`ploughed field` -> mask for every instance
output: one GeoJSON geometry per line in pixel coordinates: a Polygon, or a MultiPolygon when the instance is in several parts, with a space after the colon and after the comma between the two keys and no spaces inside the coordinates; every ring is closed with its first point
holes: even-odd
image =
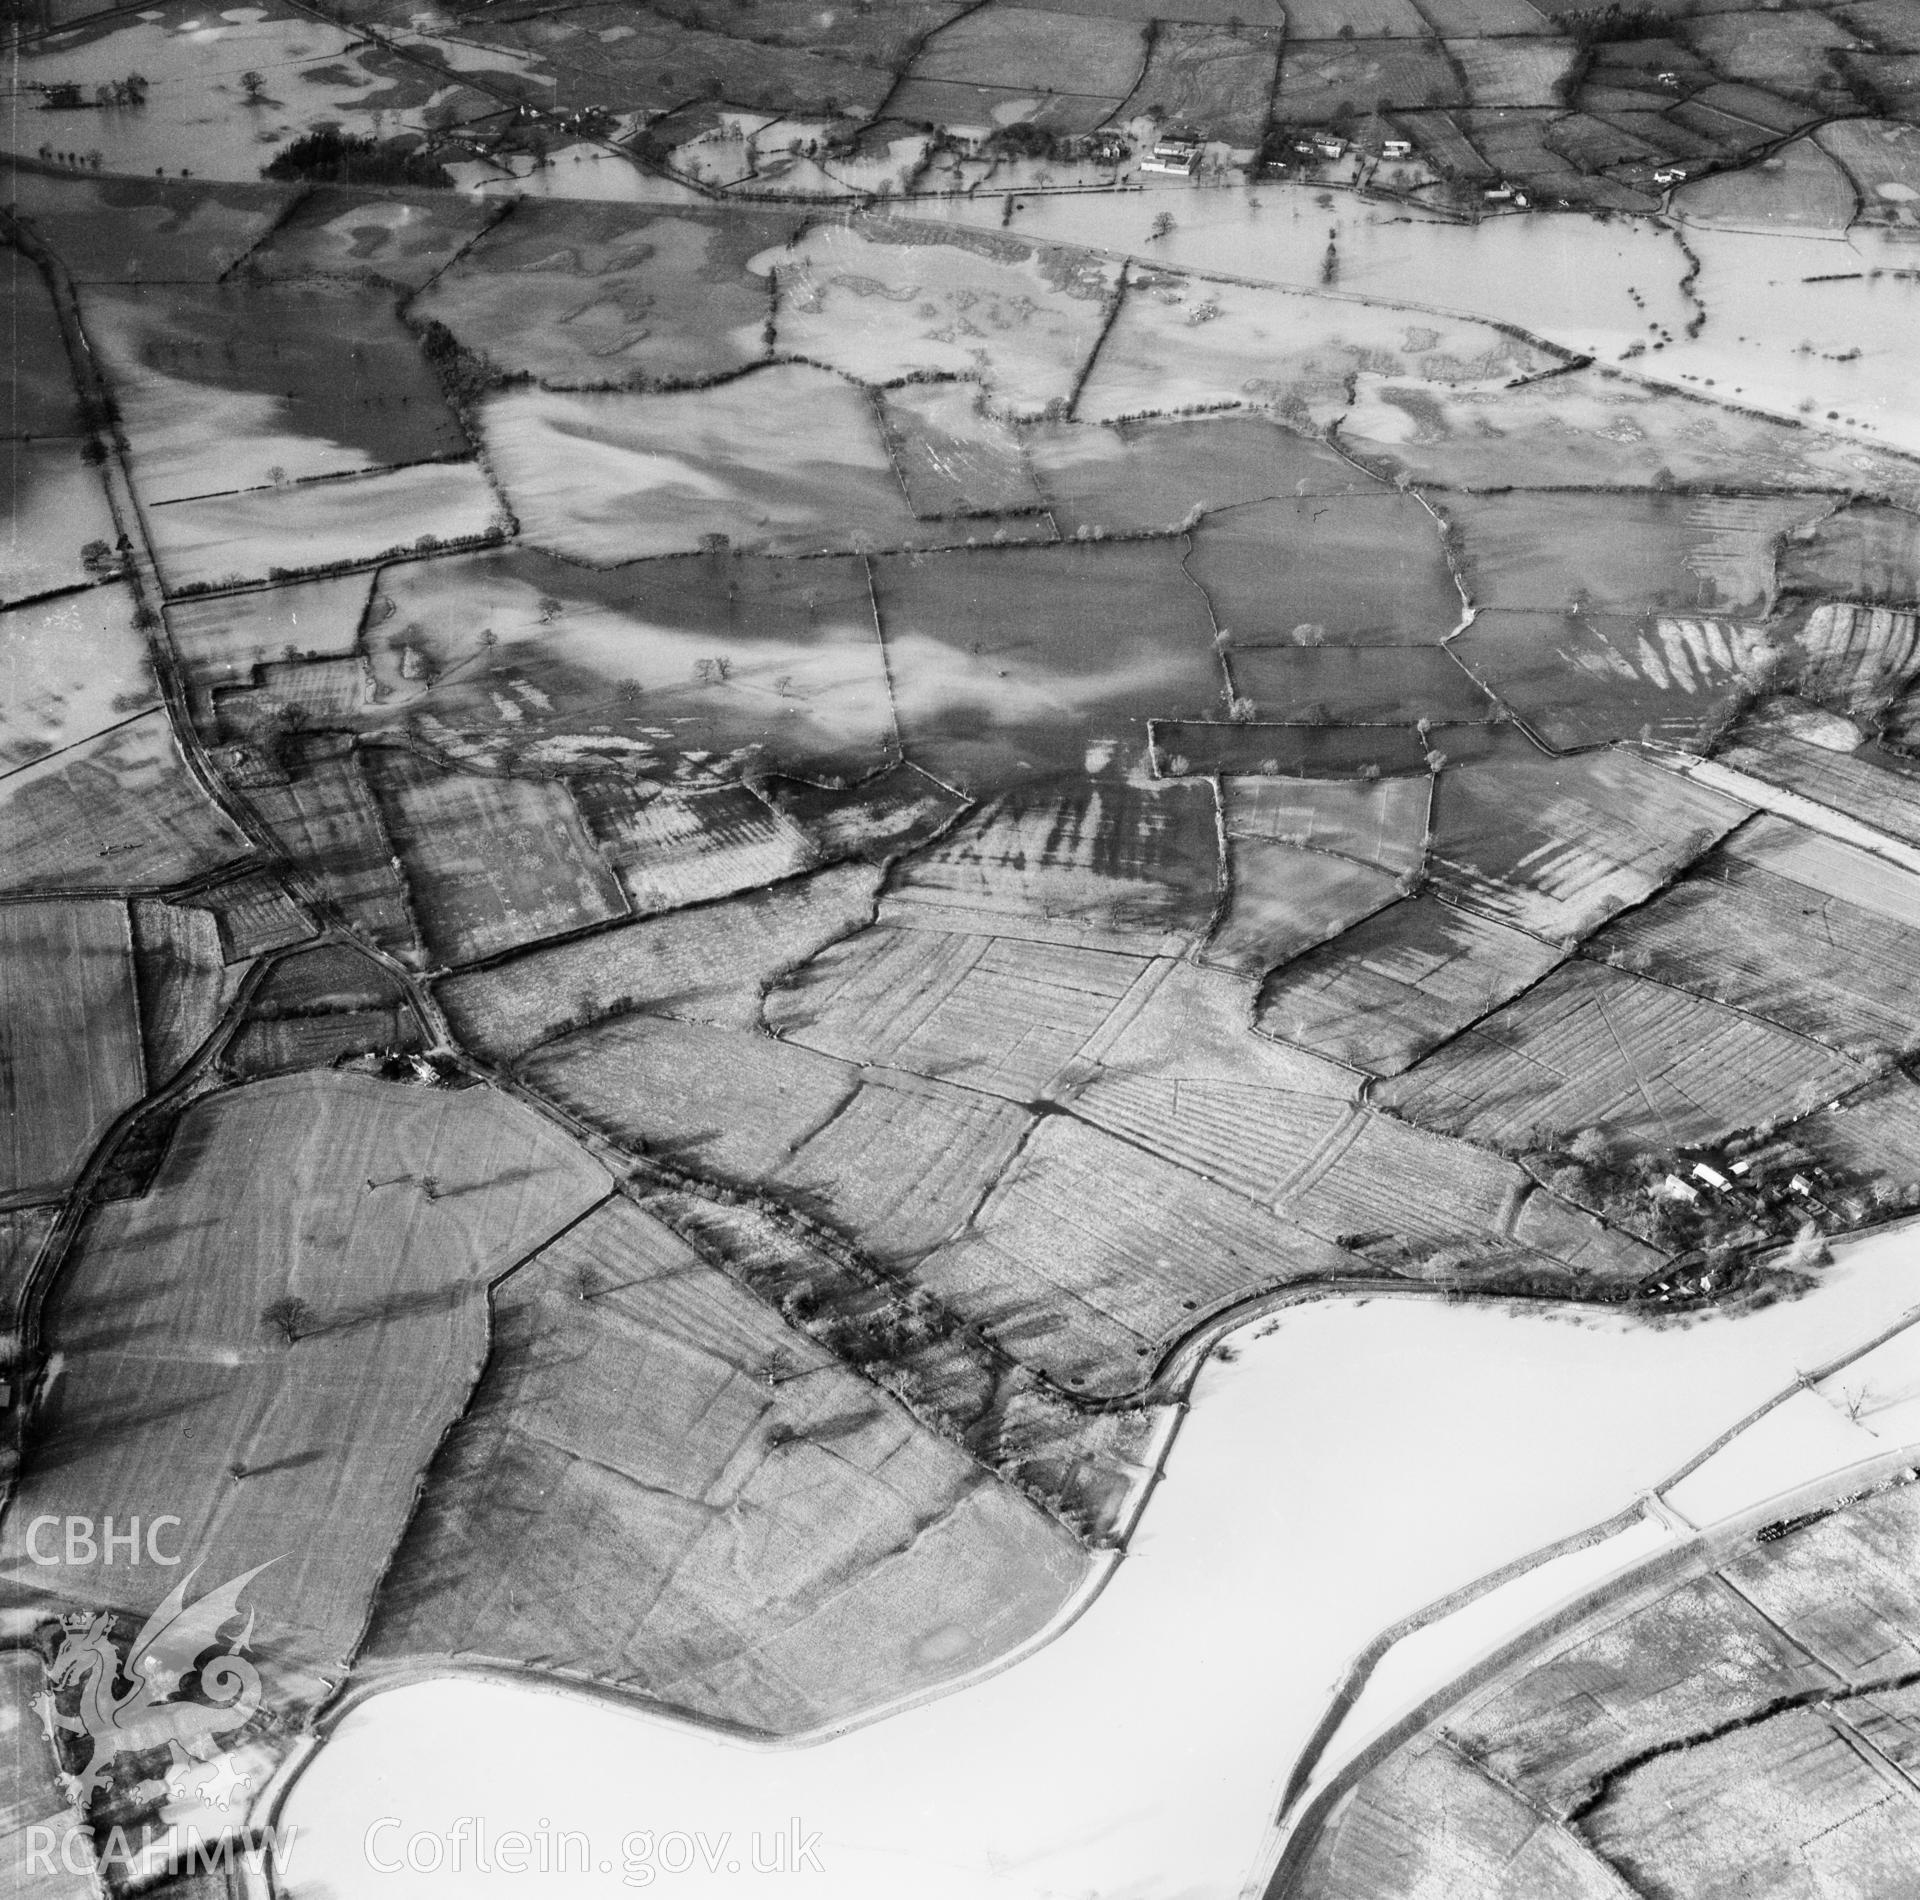
{"type": "MultiPolygon", "coordinates": [[[[0,1540],[0,1592],[25,1629],[82,1608],[130,1635],[172,1582],[98,1565],[43,1572],[22,1541],[32,1517],[173,1511],[210,1581],[246,1574],[270,1700],[238,1745],[273,1755],[336,1690],[452,1665],[544,1674],[755,1734],[803,1735],[956,1683],[1045,1634],[1129,1537],[1209,1327],[1265,1304],[1365,1291],[1626,1306],[1657,1320],[1788,1297],[1819,1273],[1820,1237],[1920,1202],[1913,993],[1920,937],[1920,463],[1796,424],[1649,386],[1486,318],[1104,254],[1012,230],[707,203],[485,205],[424,187],[248,191],[31,172],[17,193],[14,541],[0,624],[19,697],[0,724],[0,1235],[20,1451],[0,1540]]],[[[1320,124],[1351,85],[1417,85],[1431,136],[1547,139],[1583,86],[1645,92],[1644,47],[1701,91],[1785,84],[1821,14],[1586,42],[1457,14],[1440,43],[1409,16],[1170,23],[995,5],[820,24],[774,5],[756,60],[912,118],[1044,83],[1059,128],[1212,94],[1320,124]]],[[[1405,1760],[1328,1879],[1372,1880],[1402,1798],[1502,1805],[1509,1783],[1434,1747],[1405,1760]]],[[[1676,1857],[1680,1792],[1643,1764],[1615,1772],[1580,1820],[1676,1857]]],[[[583,89],[699,28],[666,16],[562,70],[583,89]]],[[[1908,145],[1826,128],[1825,160],[1896,184],[1908,145]]],[[[153,1752],[121,1759],[100,1809],[157,1816],[153,1752]]],[[[1576,190],[1634,204],[1651,123],[1576,190]]],[[[1827,37],[1834,91],[1881,56],[1827,37]]]]}

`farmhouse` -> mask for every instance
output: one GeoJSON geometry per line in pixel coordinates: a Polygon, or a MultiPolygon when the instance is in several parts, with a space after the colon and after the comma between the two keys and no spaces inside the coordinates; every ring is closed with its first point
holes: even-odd
{"type": "Polygon", "coordinates": [[[1190,176],[1197,170],[1201,152],[1201,140],[1187,134],[1168,134],[1157,141],[1141,164],[1142,172],[1190,176]]]}

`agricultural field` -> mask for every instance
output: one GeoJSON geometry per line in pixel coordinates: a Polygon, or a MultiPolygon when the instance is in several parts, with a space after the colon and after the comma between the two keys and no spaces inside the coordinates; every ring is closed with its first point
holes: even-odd
{"type": "MultiPolygon", "coordinates": [[[[495,207],[424,191],[405,197],[324,185],[306,192],[248,257],[249,270],[273,282],[342,278],[376,281],[418,292],[443,274],[503,213],[495,207]]],[[[416,300],[411,307],[416,315],[430,317],[438,313],[416,300]]]]}
{"type": "Polygon", "coordinates": [[[777,1734],[797,1732],[964,1672],[1039,1628],[1077,1581],[1086,1558],[1068,1534],[779,1317],[638,1206],[614,1200],[543,1251],[501,1291],[493,1349],[472,1406],[430,1470],[422,1509],[398,1551],[368,1642],[372,1667],[428,1656],[545,1657],[574,1676],[610,1683],[662,1705],[777,1734]],[[477,1546],[494,1553],[484,1578],[463,1557],[477,1546]],[[636,1381],[660,1402],[633,1406],[636,1381]]]}
{"type": "Polygon", "coordinates": [[[0,306],[11,344],[5,371],[6,407],[0,430],[6,439],[72,435],[80,429],[81,418],[69,360],[55,310],[43,277],[17,250],[9,248],[0,264],[0,306]]]}
{"type": "MultiPolygon", "coordinates": [[[[1757,492],[1863,486],[1876,492],[1912,497],[1919,470],[1908,458],[1857,440],[1841,439],[1742,408],[1722,407],[1693,392],[1658,388],[1587,368],[1506,388],[1464,391],[1423,388],[1399,379],[1361,379],[1341,441],[1367,468],[1462,489],[1515,485],[1643,488],[1672,483],[1715,483],[1736,469],[1741,488],[1757,492]]],[[[1655,320],[1641,335],[1657,339],[1665,327],[1655,320]]]]}
{"type": "Polygon", "coordinates": [[[1912,1759],[1913,1695],[1908,1683],[1920,1614],[1910,1583],[1916,1513],[1909,1473],[1679,1565],[1644,1570],[1525,1635],[1507,1666],[1444,1690],[1441,1710],[1354,1781],[1350,1798],[1316,1815],[1291,1853],[1295,1892],[1319,1900],[1408,1900],[1483,1866],[1491,1878],[1476,1890],[1604,1895],[1622,1890],[1715,1894],[1742,1891],[1898,1891],[1920,1866],[1920,1833],[1903,1779],[1912,1759]],[[1524,1864],[1547,1886],[1496,1885],[1495,1864],[1513,1882],[1524,1864]],[[1552,1875],[1542,1858],[1543,1834],[1566,1865],[1552,1875]]]}
{"type": "Polygon", "coordinates": [[[635,1012],[618,1014],[543,1043],[515,1064],[515,1074],[530,1087],[634,1152],[650,1152],[703,1174],[735,1182],[763,1181],[848,1103],[860,1083],[857,1069],[760,1033],[635,1012]]]}
{"type": "Polygon", "coordinates": [[[49,237],[58,232],[58,253],[65,268],[81,283],[213,284],[242,259],[272,228],[295,196],[288,188],[261,184],[197,184],[124,176],[84,178],[16,167],[6,173],[6,205],[49,237]]]}
{"type": "Polygon", "coordinates": [[[47,1857],[36,1851],[48,1836],[61,1844],[78,1832],[81,1824],[57,1778],[58,1760],[41,1722],[36,1704],[45,1687],[39,1660],[30,1650],[13,1650],[0,1659],[0,1817],[0,1873],[20,1900],[82,1900],[94,1891],[88,1873],[64,1866],[57,1854],[47,1857]]]}
{"type": "Polygon", "coordinates": [[[735,558],[723,552],[642,563],[600,575],[527,549],[386,568],[366,613],[368,655],[378,687],[376,702],[355,721],[370,732],[409,722],[443,752],[479,767],[631,772],[647,778],[719,783],[749,769],[795,773],[832,785],[860,779],[898,758],[893,712],[868,567],[858,558],[783,560],[735,558]]]}
{"type": "Polygon", "coordinates": [[[983,384],[962,380],[911,384],[887,392],[879,412],[885,439],[916,517],[929,518],[1037,512],[1043,506],[1020,432],[992,412],[983,384]]]}
{"type": "MultiPolygon", "coordinates": [[[[1258,415],[1217,415],[1202,419],[1158,418],[1099,427],[1047,424],[1025,432],[1027,452],[1048,507],[1064,535],[1183,531],[1206,515],[1287,497],[1386,496],[1387,487],[1326,446],[1258,415]]],[[[1362,513],[1350,518],[1363,522],[1380,518],[1362,513]]]]}
{"type": "MultiPolygon", "coordinates": [[[[359,0],[110,14],[87,0],[20,0],[0,223],[12,373],[0,441],[0,1404],[11,1430],[0,1605],[34,1686],[84,1610],[126,1638],[176,1577],[30,1561],[35,1517],[171,1515],[203,1585],[244,1576],[268,1701],[224,1763],[262,1776],[215,1826],[252,1839],[276,1758],[294,1811],[367,1798],[428,1818],[406,1710],[555,1690],[625,1702],[678,1768],[715,1733],[815,1746],[726,1749],[685,1818],[744,1839],[742,1791],[819,1786],[835,1894],[1265,1893],[1267,1900],[1877,1900],[1920,1879],[1915,1486],[1671,1542],[1665,1565],[1499,1650],[1502,1605],[1554,1603],[1526,1548],[1605,1515],[1797,1365],[1903,1306],[1898,1226],[1920,1193],[1920,416],[1906,383],[1920,198],[1920,31],[1893,6],[1582,8],[1566,0],[899,0],[681,0],[537,10],[359,0]],[[1367,1305],[1353,1337],[1392,1337],[1408,1312],[1486,1330],[1485,1361],[1301,1363],[1367,1305]],[[1201,1516],[1240,1554],[1281,1526],[1310,1560],[1166,1609],[1201,1516]],[[970,1727],[990,1773],[1016,1730],[1057,1740],[1048,1775],[952,1810],[969,1770],[935,1743],[970,1727]],[[1454,1592],[1481,1666],[1445,1691],[1451,1615],[1402,1654],[1369,1639],[1454,1592]],[[1621,1443],[1569,1442],[1557,1371],[1603,1378],[1621,1443]],[[1436,1470],[1422,1530],[1384,1509],[1414,1441],[1436,1470]],[[1232,1442],[1220,1486],[1174,1442],[1232,1442]],[[831,1770],[875,1744],[902,1778],[831,1770]],[[1361,1658],[1329,1700],[1321,1654],[1361,1658]]],[[[1808,1375],[1766,1432],[1895,1470],[1902,1393],[1808,1375]]],[[[169,1824],[163,1750],[126,1751],[82,1823],[169,1824]]],[[[547,1815],[632,1775],[637,1730],[564,1763],[547,1815]]],[[[497,1771],[502,1726],[440,1720],[466,1787],[497,1771]]],[[[104,1865],[101,1900],[231,1884],[104,1865]]],[[[0,1862],[52,1785],[17,1773],[0,1862]]],[[[1563,1574],[1601,1575],[1597,1529],[1563,1574]]]]}
{"type": "Polygon", "coordinates": [[[1610,614],[1583,609],[1576,611],[1493,610],[1480,613],[1449,648],[1463,665],[1549,748],[1562,753],[1626,738],[1685,746],[1711,735],[1737,710],[1778,652],[1760,625],[1703,616],[1610,614]]]}
{"type": "Polygon", "coordinates": [[[1417,387],[1488,388],[1556,366],[1549,352],[1484,324],[1437,318],[1301,292],[1251,288],[1136,267],[1128,279],[1119,309],[1075,401],[1072,414],[1081,421],[1102,422],[1230,405],[1261,409],[1309,435],[1342,415],[1349,403],[1349,381],[1360,372],[1405,380],[1417,387]]]}
{"type": "Polygon", "coordinates": [[[368,783],[362,760],[346,743],[320,738],[303,742],[288,760],[285,780],[249,786],[246,797],[284,850],[300,868],[303,880],[381,950],[414,964],[425,959],[419,933],[388,828],[368,783]]]}
{"type": "MultiPolygon", "coordinates": [[[[1770,609],[1775,587],[1773,552],[1783,539],[1789,548],[1831,508],[1825,498],[1726,500],[1654,493],[1609,495],[1532,493],[1493,497],[1451,496],[1445,508],[1460,539],[1464,585],[1478,605],[1494,608],[1615,613],[1655,608],[1680,613],[1756,613],[1770,609]]],[[[1795,585],[1791,564],[1780,584],[1795,585]]]]}
{"type": "Polygon", "coordinates": [[[1027,418],[1070,401],[1104,329],[1120,274],[1111,264],[1009,237],[933,229],[880,220],[817,225],[789,247],[767,251],[754,261],[775,296],[774,328],[780,350],[832,367],[864,384],[877,385],[936,374],[977,379],[999,413],[1027,418]]]}
{"type": "Polygon", "coordinates": [[[537,1046],[616,1012],[632,1009],[728,1028],[752,1028],[761,1022],[762,991],[790,969],[867,923],[872,914],[880,874],[861,865],[847,865],[711,904],[640,920],[581,941],[540,947],[482,969],[446,977],[435,990],[463,1042],[490,1060],[510,1064],[537,1046]]]}
{"type": "Polygon", "coordinates": [[[156,706],[158,695],[145,640],[134,624],[134,604],[126,588],[108,585],[0,613],[0,671],[8,681],[8,697],[0,705],[0,770],[9,770],[65,749],[156,706]]]}
{"type": "Polygon", "coordinates": [[[393,313],[390,293],[334,283],[307,283],[281,288],[171,286],[88,291],[82,304],[89,335],[115,388],[136,486],[148,506],[464,456],[469,446],[415,337],[393,313]]]}
{"type": "Polygon", "coordinates": [[[1284,841],[1230,832],[1226,848],[1226,900],[1202,953],[1207,962],[1255,980],[1391,904],[1404,893],[1402,880],[1383,869],[1284,841]]]}
{"type": "Polygon", "coordinates": [[[114,571],[111,550],[118,535],[99,472],[87,462],[76,439],[55,437],[47,440],[8,440],[0,466],[0,506],[5,506],[7,526],[0,569],[0,606],[23,602],[60,590],[81,587],[102,573],[114,571]]]}
{"type": "Polygon", "coordinates": [[[1777,713],[1758,715],[1742,723],[1716,757],[1727,766],[1852,817],[1897,840],[1920,845],[1920,778],[1897,756],[1876,752],[1853,723],[1789,703],[1777,713]]]}
{"type": "MultiPolygon", "coordinates": [[[[1229,631],[1236,648],[1273,643],[1386,646],[1445,638],[1461,620],[1462,602],[1433,520],[1416,501],[1396,496],[1330,497],[1264,502],[1210,513],[1195,530],[1187,569],[1206,592],[1216,624],[1229,631]]],[[[1401,662],[1382,660],[1382,671],[1401,662]]]]}
{"type": "Polygon", "coordinates": [[[769,994],[765,1012],[768,1025],[784,1039],[859,1064],[903,1069],[1022,1102],[1043,1096],[1147,971],[1139,958],[1055,944],[948,934],[931,930],[882,928],[863,931],[818,955],[769,994]]]}
{"type": "Polygon", "coordinates": [[[170,1081],[210,1038],[237,996],[250,965],[226,962],[216,913],[199,906],[136,898],[129,906],[139,1027],[148,1084],[156,1087],[170,1081]]]}
{"type": "Polygon", "coordinates": [[[1273,971],[1260,991],[1257,1024],[1263,1033],[1372,1074],[1395,1074],[1531,986],[1563,959],[1560,950],[1493,919],[1422,894],[1383,906],[1342,934],[1273,971]]]}
{"type": "Polygon", "coordinates": [[[711,547],[782,555],[909,546],[925,535],[908,509],[867,395],[832,374],[806,366],[779,365],[715,387],[667,394],[569,395],[517,390],[495,399],[484,413],[489,459],[530,544],[597,567],[711,547]]]}
{"type": "Polygon", "coordinates": [[[1730,1134],[1794,1117],[1855,1087],[1867,1077],[1861,1067],[1814,1042],[1704,998],[1578,959],[1549,974],[1522,997],[1472,1026],[1379,1091],[1380,1103],[1419,1125],[1499,1147],[1526,1148],[1544,1142],[1562,1144],[1585,1128],[1603,1127],[1620,1142],[1655,1151],[1722,1141],[1730,1134]]]}
{"type": "Polygon", "coordinates": [[[1214,797],[1207,784],[1143,786],[1115,780],[1097,780],[1063,790],[1045,785],[1004,795],[968,818],[900,869],[880,902],[878,922],[910,928],[1012,937],[1141,955],[1178,955],[1207,927],[1220,892],[1220,872],[1214,797]]]}
{"type": "Polygon", "coordinates": [[[371,774],[430,954],[443,965],[469,963],[547,937],[562,935],[629,914],[627,900],[584,826],[566,784],[440,772],[402,753],[376,754],[371,774]]]}
{"type": "Polygon", "coordinates": [[[1272,27],[1167,20],[1156,22],[1143,75],[1119,112],[1123,120],[1147,113],[1177,125],[1202,124],[1210,135],[1235,145],[1258,145],[1266,126],[1280,57],[1281,33],[1272,27]]]}
{"type": "Polygon", "coordinates": [[[946,1305],[1062,1386],[1092,1395],[1117,1397],[1144,1387],[1167,1350],[1204,1315],[1270,1287],[1346,1275],[1360,1264],[1339,1249],[1275,1218],[1263,1208],[1067,1117],[1046,1117],[964,1233],[921,1263],[915,1278],[946,1305]]]}
{"type": "Polygon", "coordinates": [[[574,797],[588,828],[616,873],[633,915],[646,915],[769,885],[811,867],[813,845],[799,827],[744,785],[683,793],[606,775],[576,780],[574,797]]]}
{"type": "Polygon", "coordinates": [[[93,738],[0,777],[0,880],[8,892],[161,889],[182,885],[248,855],[248,840],[204,792],[184,762],[164,710],[138,715],[93,738]]]}
{"type": "Polygon", "coordinates": [[[504,531],[500,500],[478,463],[457,461],[428,463],[287,487],[269,486],[156,506],[148,522],[161,574],[177,592],[204,592],[261,580],[281,580],[389,556],[499,539],[504,531]]]}
{"type": "Polygon", "coordinates": [[[1442,726],[1494,720],[1498,710],[1470,675],[1440,646],[1285,645],[1242,647],[1235,641],[1228,660],[1238,696],[1253,706],[1254,715],[1283,723],[1350,725],[1429,723],[1442,726]]]}
{"type": "Polygon", "coordinates": [[[1810,837],[1803,848],[1752,852],[1738,833],[1654,901],[1615,921],[1590,944],[1591,953],[1611,964],[1725,1002],[1863,1060],[1908,1054],[1915,1039],[1916,930],[1920,930],[1920,879],[1887,865],[1874,865],[1863,880],[1858,852],[1810,837]],[[1877,901],[1870,907],[1839,894],[1869,882],[1877,901]]]}
{"type": "Polygon", "coordinates": [[[4,1074],[6,1144],[0,1155],[0,1198],[11,1203],[53,1198],[66,1188],[117,1115],[140,1098],[145,1088],[127,908],[113,899],[0,905],[0,1074],[4,1074]]]}
{"type": "Polygon", "coordinates": [[[1745,808],[1721,794],[1665,774],[1632,752],[1609,749],[1559,758],[1541,756],[1462,765],[1440,775],[1434,791],[1429,875],[1436,892],[1516,928],[1565,944],[1586,935],[1607,917],[1646,898],[1747,815],[1745,808]]]}
{"type": "Polygon", "coordinates": [[[459,256],[410,306],[412,318],[444,324],[462,346],[502,372],[527,374],[545,388],[642,388],[703,383],[763,359],[774,306],[771,287],[748,271],[750,259],[787,243],[799,229],[798,219],[776,215],[699,216],[684,212],[637,219],[627,207],[549,201],[523,204],[459,256]]]}
{"type": "Polygon", "coordinates": [[[1097,549],[1078,542],[1056,547],[890,557],[872,562],[875,599],[902,746],[908,757],[959,790],[979,796],[1050,770],[1079,773],[1136,757],[1144,718],[1172,714],[1203,717],[1220,704],[1225,689],[1206,600],[1185,571],[1175,542],[1133,541],[1097,549]]]}
{"type": "MultiPolygon", "coordinates": [[[[0,1537],[11,1576],[20,1576],[24,1527],[35,1511],[134,1514],[163,1498],[186,1522],[181,1534],[217,1576],[234,1577],[278,1557],[252,1584],[258,1653],[297,1698],[337,1678],[357,1642],[371,1594],[408,1517],[415,1482],[466,1399],[486,1352],[486,1287],[608,1192],[605,1173],[530,1113],[485,1089],[443,1092],[341,1074],[271,1080],[209,1096],[188,1111],[149,1193],[99,1209],[49,1304],[45,1327],[66,1368],[19,1486],[29,1511],[10,1515],[0,1537]]],[[[58,1581],[67,1599],[143,1613],[157,1607],[175,1573],[95,1566],[64,1565],[58,1581]]]]}

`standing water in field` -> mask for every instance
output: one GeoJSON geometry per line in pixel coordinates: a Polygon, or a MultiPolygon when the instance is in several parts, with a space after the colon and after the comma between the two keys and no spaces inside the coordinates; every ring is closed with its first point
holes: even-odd
{"type": "Polygon", "coordinates": [[[1920,1300],[1920,1237],[1905,1229],[1845,1248],[1816,1293],[1749,1317],[1658,1330],[1613,1319],[1386,1298],[1305,1305],[1242,1330],[1232,1359],[1210,1361],[1141,1530],[1104,1594],[1049,1646],[973,1687],[814,1745],[768,1748],[553,1689],[459,1680],[420,1683],[373,1698],[345,1718],[294,1788],[280,1818],[300,1831],[287,1894],[480,1895],[517,1891],[507,1872],[407,1872],[401,1855],[414,1836],[436,1836],[440,1858],[461,1816],[482,1819],[489,1834],[580,1831],[591,1845],[590,1866],[568,1889],[612,1895],[691,1856],[681,1886],[704,1893],[823,1892],[842,1900],[972,1900],[973,1896],[1237,1894],[1265,1868],[1278,1795],[1343,1663],[1381,1629],[1490,1570],[1613,1514],[1805,1369],[1871,1339],[1920,1300]],[[822,1874],[802,1865],[777,1889],[749,1866],[755,1834],[767,1860],[775,1835],[813,1846],[822,1874]]]}

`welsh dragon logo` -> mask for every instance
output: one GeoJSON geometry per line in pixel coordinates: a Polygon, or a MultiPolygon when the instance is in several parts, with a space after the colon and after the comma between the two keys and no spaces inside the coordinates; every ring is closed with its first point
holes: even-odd
{"type": "Polygon", "coordinates": [[[79,1774],[62,1777],[68,1793],[82,1813],[116,1757],[170,1745],[174,1764],[170,1779],[217,1754],[215,1738],[240,1728],[261,1706],[262,1682],[256,1666],[244,1655],[255,1625],[251,1611],[239,1636],[228,1645],[220,1632],[241,1615],[238,1598],[266,1563],[189,1604],[185,1600],[198,1568],[184,1577],[146,1620],[124,1658],[111,1636],[111,1613],[75,1613],[62,1619],[63,1640],[47,1671],[51,1691],[44,1704],[54,1728],[91,1739],[92,1755],[79,1774]],[[54,1705],[54,1693],[74,1683],[81,1684],[77,1715],[64,1715],[54,1705]],[[181,1699],[179,1689],[198,1666],[197,1699],[181,1699]]]}

